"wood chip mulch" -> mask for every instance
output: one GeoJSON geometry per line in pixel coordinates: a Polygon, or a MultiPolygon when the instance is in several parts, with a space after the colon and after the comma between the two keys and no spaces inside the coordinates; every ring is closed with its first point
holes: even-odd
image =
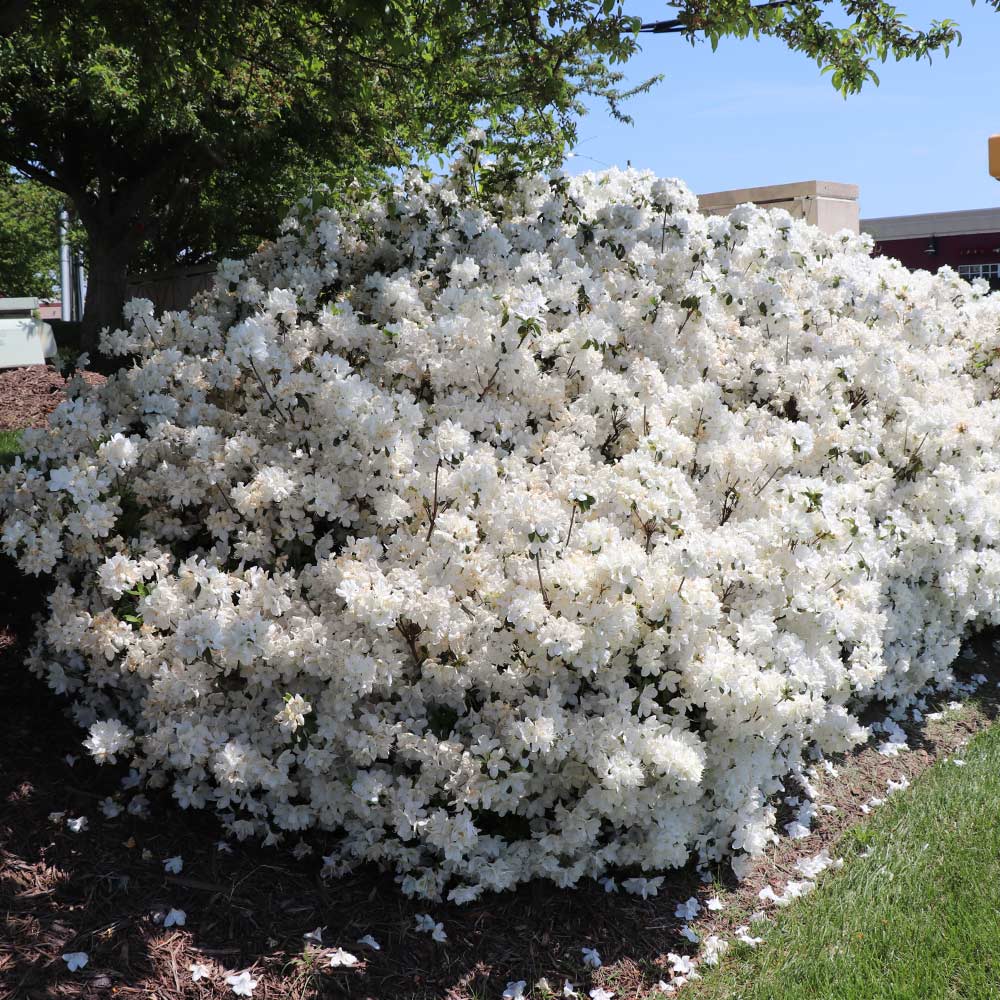
{"type": "MultiPolygon", "coordinates": [[[[43,427],[47,424],[48,416],[63,399],[66,381],[54,366],[34,365],[8,369],[0,369],[0,430],[18,430],[28,427],[43,427]]],[[[106,381],[104,376],[94,372],[85,371],[80,374],[89,385],[97,385],[106,381]]]]}

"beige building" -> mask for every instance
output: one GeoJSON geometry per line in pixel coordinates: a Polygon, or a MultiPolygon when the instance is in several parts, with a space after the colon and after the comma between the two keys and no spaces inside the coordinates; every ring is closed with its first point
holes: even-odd
{"type": "Polygon", "coordinates": [[[813,180],[794,183],[730,190],[699,195],[699,207],[705,214],[726,214],[738,205],[750,202],[762,207],[786,209],[794,218],[802,219],[831,234],[845,229],[859,233],[859,189],[857,185],[813,180]]]}

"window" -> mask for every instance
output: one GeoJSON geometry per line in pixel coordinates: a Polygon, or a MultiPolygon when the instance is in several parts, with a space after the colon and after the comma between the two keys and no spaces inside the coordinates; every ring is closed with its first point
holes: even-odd
{"type": "Polygon", "coordinates": [[[957,269],[960,276],[971,282],[977,278],[984,278],[996,289],[1000,284],[1000,263],[991,263],[987,264],[960,264],[957,269]]]}

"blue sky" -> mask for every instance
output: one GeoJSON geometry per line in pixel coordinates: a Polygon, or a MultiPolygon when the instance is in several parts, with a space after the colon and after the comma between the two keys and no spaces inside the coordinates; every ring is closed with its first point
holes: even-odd
{"type": "MultiPolygon", "coordinates": [[[[1000,12],[968,0],[902,0],[897,4],[914,27],[948,16],[959,22],[965,41],[947,57],[935,57],[933,63],[890,63],[876,68],[882,83],[844,101],[811,60],[772,41],[725,40],[714,54],[707,43],[692,47],[676,35],[642,36],[642,50],[625,68],[633,83],[662,71],[666,78],[649,93],[633,99],[627,106],[635,125],[617,124],[599,104],[579,125],[579,141],[568,167],[575,172],[626,162],[683,179],[697,192],[815,179],[859,184],[862,217],[1000,206],[1000,185],[987,171],[987,136],[1000,132],[1000,12]]],[[[626,0],[626,10],[650,21],[673,16],[663,0],[626,0]]]]}

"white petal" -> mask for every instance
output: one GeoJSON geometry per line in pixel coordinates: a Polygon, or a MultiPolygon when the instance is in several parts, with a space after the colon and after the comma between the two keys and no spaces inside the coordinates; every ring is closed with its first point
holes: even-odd
{"type": "Polygon", "coordinates": [[[330,953],[329,960],[330,967],[339,967],[352,968],[358,965],[358,961],[357,957],[341,948],[337,948],[330,953]]]}

